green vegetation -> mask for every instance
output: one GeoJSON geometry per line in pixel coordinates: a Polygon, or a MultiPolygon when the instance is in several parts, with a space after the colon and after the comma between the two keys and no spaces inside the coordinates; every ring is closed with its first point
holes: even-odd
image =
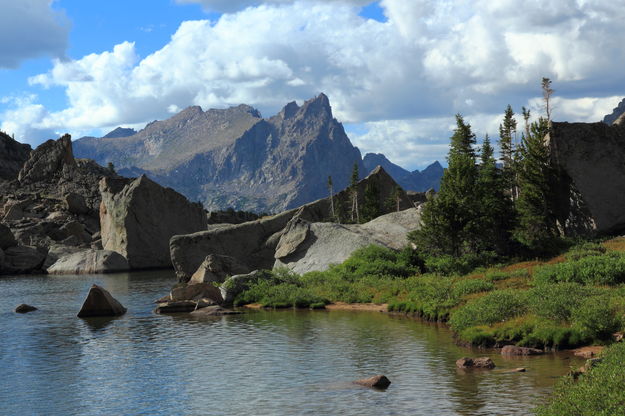
{"type": "Polygon", "coordinates": [[[623,392],[625,388],[625,344],[621,343],[611,347],[605,352],[603,360],[595,365],[591,370],[583,374],[575,381],[571,375],[560,380],[556,387],[549,404],[537,409],[537,416],[625,416],[625,396],[623,392]]]}
{"type": "MultiPolygon", "coordinates": [[[[286,270],[266,272],[266,276],[237,298],[235,304],[258,303],[267,307],[318,307],[333,302],[362,303],[387,303],[389,311],[411,314],[435,321],[447,321],[461,342],[474,345],[487,346],[510,344],[543,348],[567,348],[594,342],[602,343],[609,342],[612,333],[625,329],[625,254],[605,249],[615,240],[603,244],[587,243],[572,247],[569,251],[548,263],[529,262],[486,269],[476,268],[471,275],[443,274],[440,270],[458,270],[457,264],[449,266],[452,257],[444,257],[436,261],[423,261],[411,248],[399,252],[375,246],[366,247],[356,251],[347,261],[324,272],[313,272],[300,276],[286,270]]],[[[462,267],[470,268],[468,263],[462,267]]]]}

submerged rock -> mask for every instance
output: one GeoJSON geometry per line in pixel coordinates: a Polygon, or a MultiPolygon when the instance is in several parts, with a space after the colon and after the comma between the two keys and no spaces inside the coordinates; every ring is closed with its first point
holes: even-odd
{"type": "Polygon", "coordinates": [[[511,345],[507,345],[502,348],[501,353],[503,355],[515,355],[520,356],[537,355],[544,354],[544,351],[539,349],[534,348],[522,347],[511,345]]]}
{"type": "Polygon", "coordinates": [[[95,284],[90,289],[88,294],[77,316],[83,318],[88,317],[111,316],[119,316],[126,313],[127,309],[120,304],[117,300],[113,298],[111,294],[103,288],[95,284]]]}
{"type": "Polygon", "coordinates": [[[382,375],[377,375],[369,378],[361,379],[353,381],[353,383],[367,387],[383,389],[387,388],[391,383],[391,382],[386,376],[382,375]]]}
{"type": "Polygon", "coordinates": [[[216,305],[217,306],[211,306],[203,307],[195,310],[190,314],[193,316],[217,316],[232,315],[241,314],[242,312],[224,308],[216,305]]]}
{"type": "Polygon", "coordinates": [[[17,313],[26,313],[38,310],[39,309],[35,307],[27,304],[21,304],[17,306],[14,311],[17,313]]]}
{"type": "Polygon", "coordinates": [[[84,274],[107,273],[121,272],[129,270],[128,261],[121,255],[113,251],[88,249],[66,255],[61,257],[51,266],[47,269],[49,274],[84,274]]]}
{"type": "Polygon", "coordinates": [[[171,267],[169,244],[172,236],[192,233],[207,229],[206,213],[200,204],[189,202],[184,196],[169,188],[164,188],[143,175],[135,180],[103,178],[100,184],[102,199],[100,210],[101,236],[104,249],[118,252],[128,259],[129,266],[134,269],[171,267]]]}
{"type": "Polygon", "coordinates": [[[456,361],[456,367],[460,369],[478,368],[485,369],[491,369],[496,367],[495,363],[493,362],[491,358],[487,357],[471,358],[467,357],[463,357],[456,361]]]}

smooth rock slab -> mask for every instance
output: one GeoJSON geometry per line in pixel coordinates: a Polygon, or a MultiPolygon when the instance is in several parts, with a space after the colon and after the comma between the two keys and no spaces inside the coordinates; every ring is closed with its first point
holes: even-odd
{"type": "Polygon", "coordinates": [[[386,376],[382,375],[377,375],[369,378],[361,379],[353,381],[353,383],[367,387],[383,389],[387,388],[391,383],[391,382],[386,376]]]}
{"type": "Polygon", "coordinates": [[[49,274],[84,274],[107,273],[121,272],[129,270],[129,266],[127,261],[123,256],[116,252],[108,250],[97,250],[90,249],[69,254],[61,257],[47,270],[49,274]]]}
{"type": "Polygon", "coordinates": [[[113,298],[111,294],[103,288],[94,284],[91,288],[77,316],[82,318],[89,317],[112,316],[120,316],[126,313],[127,309],[123,306],[117,300],[113,298]]]}
{"type": "Polygon", "coordinates": [[[471,358],[467,357],[464,357],[457,360],[456,363],[457,368],[463,369],[476,368],[487,369],[491,369],[496,367],[495,363],[488,357],[471,358]]]}
{"type": "Polygon", "coordinates": [[[35,307],[27,304],[21,304],[17,306],[14,311],[17,313],[26,313],[38,310],[39,309],[35,307]]]}
{"type": "Polygon", "coordinates": [[[503,355],[511,355],[520,356],[537,355],[544,354],[544,351],[539,349],[534,348],[522,347],[511,345],[507,345],[502,348],[501,353],[503,355]]]}

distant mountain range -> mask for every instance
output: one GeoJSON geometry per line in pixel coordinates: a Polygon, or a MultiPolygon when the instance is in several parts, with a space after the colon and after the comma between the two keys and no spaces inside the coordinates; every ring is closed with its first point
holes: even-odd
{"type": "Polygon", "coordinates": [[[117,128],[101,138],[84,137],[73,142],[75,157],[92,159],[104,166],[112,162],[120,175],[134,176],[144,173],[159,183],[174,188],[192,200],[201,202],[209,209],[222,209],[230,207],[252,211],[264,211],[275,212],[299,206],[328,195],[328,176],[332,177],[335,192],[348,185],[354,163],[358,164],[362,178],[379,164],[406,190],[424,191],[430,188],[438,188],[443,169],[437,161],[423,171],[410,172],[392,163],[382,154],[367,154],[363,161],[359,149],[352,145],[341,124],[333,117],[328,97],[322,94],[299,106],[294,102],[289,103],[275,116],[264,119],[256,109],[246,105],[222,109],[211,109],[204,112],[199,106],[189,107],[169,119],[152,122],[138,132],[132,129],[117,128]]]}

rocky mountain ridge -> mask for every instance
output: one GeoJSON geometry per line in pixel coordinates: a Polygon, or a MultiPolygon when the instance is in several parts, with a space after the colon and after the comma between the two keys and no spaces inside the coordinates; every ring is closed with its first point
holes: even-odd
{"type": "Polygon", "coordinates": [[[367,171],[371,171],[377,166],[382,166],[403,189],[412,191],[425,192],[431,189],[438,191],[440,186],[440,181],[442,177],[444,169],[440,163],[436,161],[428,166],[422,171],[417,170],[411,171],[404,169],[388,160],[383,154],[377,153],[367,153],[363,159],[363,163],[367,171]]]}
{"type": "MultiPolygon", "coordinates": [[[[327,177],[332,176],[335,190],[348,186],[354,162],[359,166],[361,178],[378,165],[364,164],[359,150],[351,143],[342,126],[333,116],[328,96],[321,94],[299,106],[294,102],[288,103],[277,115],[263,119],[258,111],[246,104],[221,110],[203,110],[199,107],[189,107],[169,119],[150,123],[142,130],[127,137],[118,137],[125,129],[118,128],[103,138],[82,138],[73,143],[77,156],[91,158],[105,167],[111,161],[121,175],[138,176],[145,174],[162,185],[171,187],[194,201],[200,201],[209,210],[232,208],[258,212],[279,212],[328,196],[327,177]]],[[[407,189],[423,191],[432,187],[437,188],[438,175],[442,176],[440,165],[434,165],[425,171],[390,173],[407,189]]]]}

